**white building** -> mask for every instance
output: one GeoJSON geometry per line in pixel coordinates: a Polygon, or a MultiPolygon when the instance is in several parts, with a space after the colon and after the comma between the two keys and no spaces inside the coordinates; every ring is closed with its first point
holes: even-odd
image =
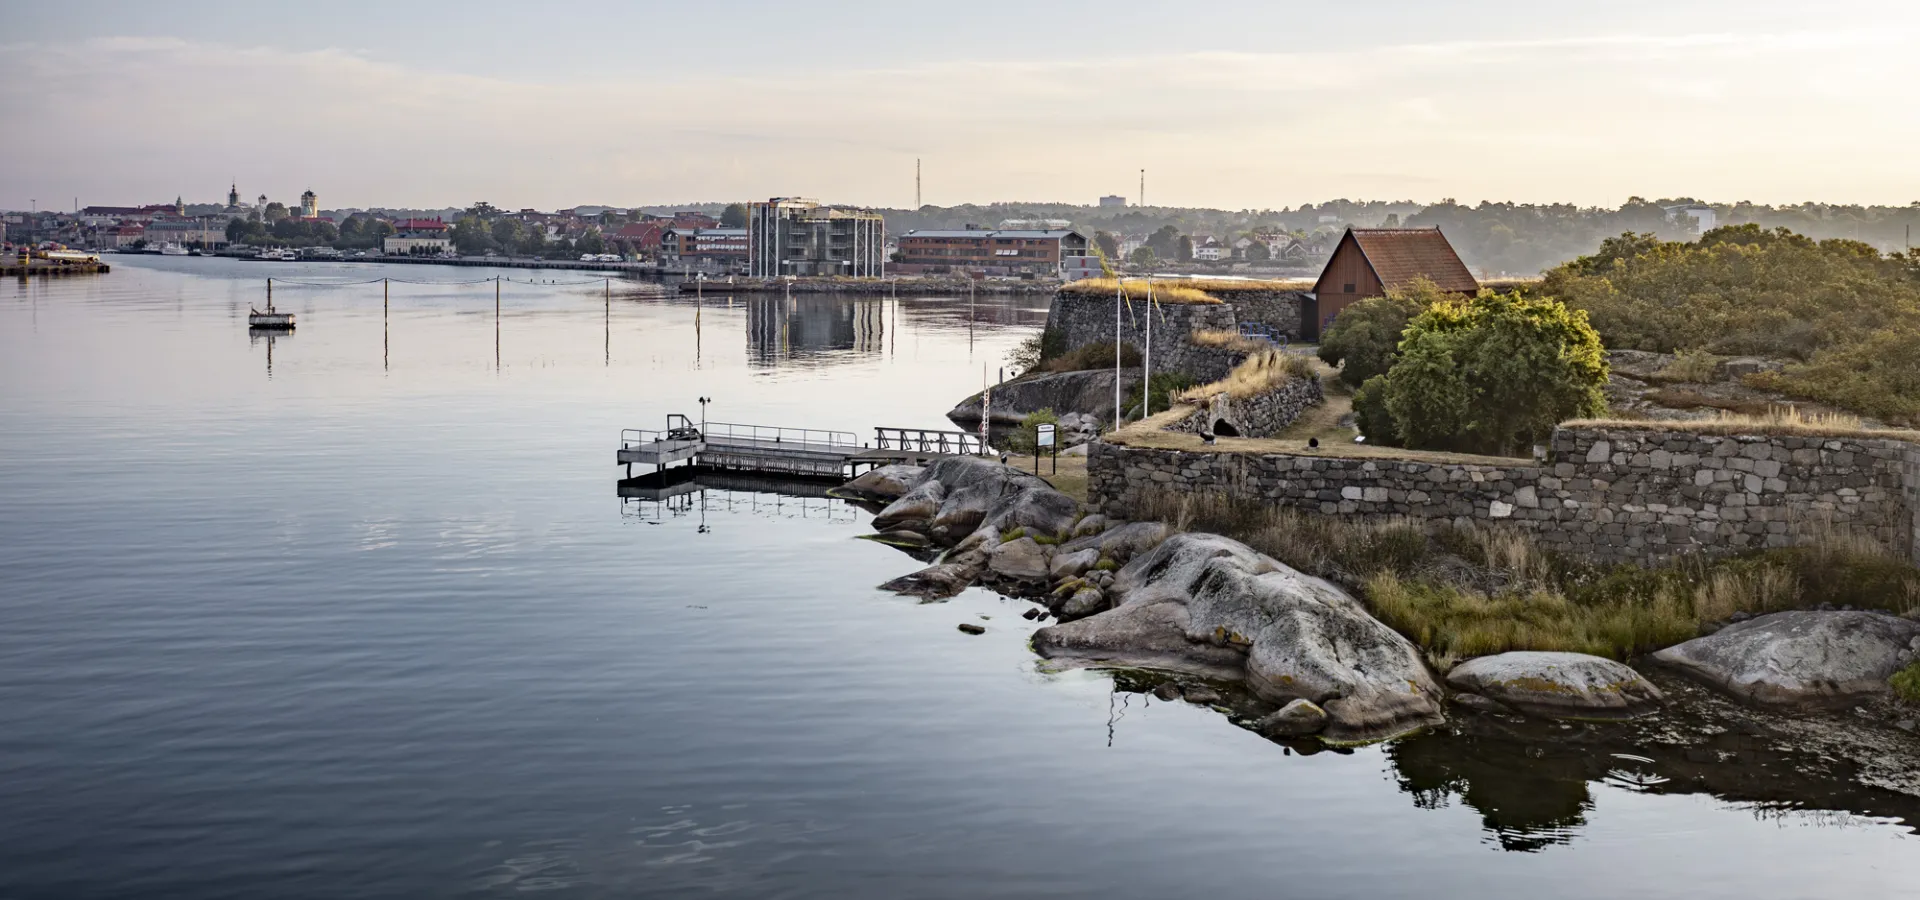
{"type": "Polygon", "coordinates": [[[1122,208],[1126,207],[1128,202],[1126,197],[1122,195],[1107,195],[1099,198],[1098,205],[1101,208],[1122,208]]]}
{"type": "Polygon", "coordinates": [[[1231,248],[1227,245],[1210,236],[1194,238],[1193,255],[1194,260],[1213,262],[1228,259],[1231,253],[1231,248]]]}
{"type": "Polygon", "coordinates": [[[1666,220],[1677,224],[1687,225],[1690,219],[1693,233],[1702,234],[1717,227],[1717,214],[1713,207],[1701,204],[1687,204],[1664,208],[1666,220]]]}

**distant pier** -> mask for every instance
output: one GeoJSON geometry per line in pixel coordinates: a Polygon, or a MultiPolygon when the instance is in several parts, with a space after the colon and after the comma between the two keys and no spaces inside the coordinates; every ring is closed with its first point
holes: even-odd
{"type": "Polygon", "coordinates": [[[0,265],[0,277],[50,277],[105,274],[111,271],[111,266],[98,260],[88,261],[54,260],[36,258],[29,260],[23,265],[18,257],[8,257],[0,265]]]}

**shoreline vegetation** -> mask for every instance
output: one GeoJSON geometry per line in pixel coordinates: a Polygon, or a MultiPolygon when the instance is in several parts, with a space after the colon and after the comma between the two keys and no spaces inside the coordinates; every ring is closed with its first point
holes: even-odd
{"type": "Polygon", "coordinates": [[[1625,661],[1700,635],[1703,629],[1742,614],[1842,608],[1879,609],[1898,616],[1920,610],[1920,570],[1874,541],[1838,531],[1808,545],[1766,550],[1711,560],[1689,556],[1659,567],[1600,566],[1563,559],[1522,533],[1484,528],[1445,526],[1429,531],[1413,521],[1353,522],[1214,495],[1152,495],[1138,508],[1137,519],[1166,521],[1178,531],[1202,531],[1234,538],[1299,570],[1352,589],[1378,618],[1422,647],[1442,674],[1460,659],[1514,651],[1567,651],[1625,661]]]}

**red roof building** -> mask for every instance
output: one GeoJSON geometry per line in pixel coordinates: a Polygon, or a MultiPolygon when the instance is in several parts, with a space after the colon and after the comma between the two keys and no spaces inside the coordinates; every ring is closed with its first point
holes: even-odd
{"type": "Polygon", "coordinates": [[[1302,318],[1309,340],[1318,340],[1321,332],[1347,307],[1362,299],[1383,295],[1389,290],[1400,288],[1421,277],[1431,280],[1444,292],[1470,295],[1478,292],[1480,286],[1438,228],[1348,229],[1336,246],[1313,290],[1315,310],[1302,318]]]}
{"type": "Polygon", "coordinates": [[[609,241],[624,242],[630,245],[636,253],[654,253],[660,249],[663,235],[667,229],[664,222],[640,222],[628,224],[606,237],[609,241]]]}
{"type": "Polygon", "coordinates": [[[397,220],[392,223],[395,232],[435,232],[448,230],[449,226],[438,217],[428,218],[413,218],[397,220]]]}

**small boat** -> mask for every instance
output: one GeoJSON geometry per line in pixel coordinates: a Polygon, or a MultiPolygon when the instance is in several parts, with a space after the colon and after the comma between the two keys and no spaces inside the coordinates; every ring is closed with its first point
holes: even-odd
{"type": "Polygon", "coordinates": [[[264,249],[251,258],[262,261],[293,261],[298,259],[297,254],[290,250],[270,249],[264,249]]]}
{"type": "Polygon", "coordinates": [[[178,243],[170,242],[166,242],[159,245],[158,254],[165,256],[185,256],[189,255],[188,249],[178,243]]]}
{"type": "Polygon", "coordinates": [[[268,310],[263,312],[250,307],[248,323],[250,328],[292,330],[295,326],[295,315],[290,313],[279,313],[270,306],[268,310]]]}

